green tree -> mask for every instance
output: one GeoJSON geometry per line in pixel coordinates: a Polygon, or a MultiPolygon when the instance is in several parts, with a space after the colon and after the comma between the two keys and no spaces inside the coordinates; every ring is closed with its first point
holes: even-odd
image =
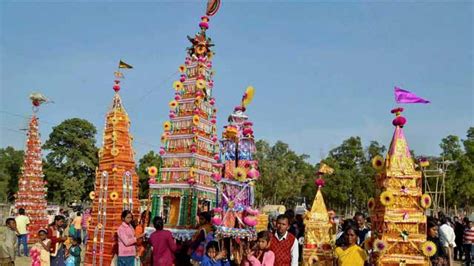
{"type": "Polygon", "coordinates": [[[14,193],[16,193],[18,189],[18,179],[21,172],[21,168],[23,163],[23,159],[24,153],[22,150],[16,150],[12,147],[8,146],[8,147],[0,149],[0,201],[12,201],[14,193]]]}
{"type": "Polygon", "coordinates": [[[82,200],[86,198],[89,191],[93,190],[95,175],[95,170],[98,160],[95,136],[97,132],[95,126],[86,120],[78,118],[72,118],[64,121],[54,128],[48,139],[42,147],[48,151],[45,167],[45,177],[49,184],[48,195],[49,200],[62,203],[77,200],[82,200]]]}
{"type": "Polygon", "coordinates": [[[278,141],[272,146],[264,140],[260,140],[256,142],[257,151],[255,157],[259,162],[259,170],[261,174],[260,178],[256,186],[256,201],[258,205],[273,204],[284,204],[289,207],[293,207],[296,200],[301,197],[301,189],[306,180],[313,170],[312,166],[305,161],[310,157],[304,154],[299,155],[290,149],[288,144],[278,141]]]}
{"type": "Polygon", "coordinates": [[[441,142],[440,147],[442,150],[441,156],[446,160],[457,160],[463,153],[460,140],[458,136],[450,135],[444,138],[443,138],[441,142]]]}
{"type": "Polygon", "coordinates": [[[474,196],[474,163],[473,159],[474,143],[474,128],[470,127],[467,132],[467,139],[462,141],[463,146],[461,146],[461,139],[457,136],[450,135],[442,139],[440,146],[442,149],[441,155],[444,160],[454,161],[454,164],[449,165],[446,177],[446,198],[448,206],[455,206],[463,208],[467,208],[471,207],[474,196]]]}
{"type": "Polygon", "coordinates": [[[147,170],[148,167],[154,166],[158,168],[159,169],[162,163],[162,159],[159,155],[154,153],[153,151],[150,151],[146,154],[139,160],[139,164],[137,169],[137,173],[139,177],[139,197],[140,199],[144,199],[148,198],[149,188],[148,182],[149,176],[147,170]]]}

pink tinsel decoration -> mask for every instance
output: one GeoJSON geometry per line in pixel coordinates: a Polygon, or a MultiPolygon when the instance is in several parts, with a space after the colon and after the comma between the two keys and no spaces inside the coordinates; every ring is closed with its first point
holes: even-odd
{"type": "Polygon", "coordinates": [[[247,174],[247,176],[253,179],[255,179],[259,178],[260,173],[259,172],[259,171],[254,168],[253,168],[249,170],[247,174]]]}
{"type": "Polygon", "coordinates": [[[402,116],[397,116],[392,122],[392,123],[394,126],[398,126],[403,127],[406,123],[406,118],[402,116]]]}
{"type": "Polygon", "coordinates": [[[222,178],[220,174],[218,173],[213,173],[211,176],[213,179],[214,180],[217,182],[219,182],[222,178]]]}
{"type": "Polygon", "coordinates": [[[251,217],[247,216],[246,218],[245,216],[243,220],[245,224],[252,227],[257,225],[257,222],[255,218],[253,217],[251,217]]]}
{"type": "Polygon", "coordinates": [[[222,219],[219,217],[213,217],[211,220],[212,224],[218,226],[222,224],[222,219]]]}
{"type": "Polygon", "coordinates": [[[315,182],[315,184],[319,187],[323,187],[325,183],[324,179],[320,178],[318,178],[315,182]]]}

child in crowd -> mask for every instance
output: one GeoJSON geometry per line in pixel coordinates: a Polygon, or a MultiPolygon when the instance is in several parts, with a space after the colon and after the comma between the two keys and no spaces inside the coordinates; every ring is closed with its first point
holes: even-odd
{"type": "Polygon", "coordinates": [[[38,232],[39,241],[36,243],[34,247],[40,251],[40,259],[41,265],[50,265],[50,256],[51,240],[47,238],[47,230],[45,229],[40,229],[38,232]]]}
{"type": "Polygon", "coordinates": [[[17,248],[16,222],[14,218],[7,218],[6,221],[6,228],[4,232],[4,239],[0,243],[0,265],[11,266],[9,265],[14,265],[16,248],[17,248]]]}
{"type": "Polygon", "coordinates": [[[270,266],[274,265],[275,255],[270,249],[269,251],[271,237],[271,233],[268,231],[262,231],[257,234],[257,242],[256,251],[247,250],[244,255],[245,255],[244,266],[270,266]]]}
{"type": "Polygon", "coordinates": [[[230,266],[230,264],[228,260],[227,259],[227,255],[225,251],[225,250],[219,252],[219,246],[217,242],[216,241],[212,241],[207,244],[206,249],[206,254],[203,258],[200,265],[203,266],[230,266]]]}
{"type": "Polygon", "coordinates": [[[76,236],[74,237],[73,237],[71,242],[71,246],[69,249],[69,255],[66,261],[66,265],[69,266],[79,266],[81,262],[81,246],[80,248],[81,238],[76,236]]]}

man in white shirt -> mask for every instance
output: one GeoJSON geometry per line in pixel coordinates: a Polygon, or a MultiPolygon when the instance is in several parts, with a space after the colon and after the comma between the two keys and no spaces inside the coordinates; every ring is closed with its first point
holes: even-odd
{"type": "Polygon", "coordinates": [[[270,250],[274,251],[275,257],[275,266],[298,266],[299,253],[298,248],[298,242],[295,236],[294,236],[288,232],[289,226],[289,219],[286,215],[282,214],[277,217],[276,231],[271,240],[270,250]]]}
{"type": "Polygon", "coordinates": [[[448,254],[448,258],[450,263],[449,265],[453,265],[453,250],[455,246],[456,248],[455,238],[455,234],[454,230],[449,223],[448,217],[444,217],[440,219],[442,224],[439,229],[439,236],[441,244],[445,250],[446,254],[448,254]]]}
{"type": "Polygon", "coordinates": [[[19,215],[15,218],[17,229],[18,235],[18,255],[21,256],[20,250],[20,246],[23,245],[23,250],[24,256],[29,256],[27,240],[28,238],[28,232],[27,227],[30,223],[30,222],[29,218],[25,215],[25,209],[21,208],[20,208],[18,212],[19,215]]]}

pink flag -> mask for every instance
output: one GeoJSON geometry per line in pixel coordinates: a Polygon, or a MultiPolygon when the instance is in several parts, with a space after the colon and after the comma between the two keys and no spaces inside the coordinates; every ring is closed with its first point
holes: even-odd
{"type": "Polygon", "coordinates": [[[395,86],[394,89],[395,97],[395,101],[398,103],[422,103],[427,104],[425,103],[430,103],[430,101],[424,99],[420,97],[419,97],[413,93],[399,88],[395,86]]]}

